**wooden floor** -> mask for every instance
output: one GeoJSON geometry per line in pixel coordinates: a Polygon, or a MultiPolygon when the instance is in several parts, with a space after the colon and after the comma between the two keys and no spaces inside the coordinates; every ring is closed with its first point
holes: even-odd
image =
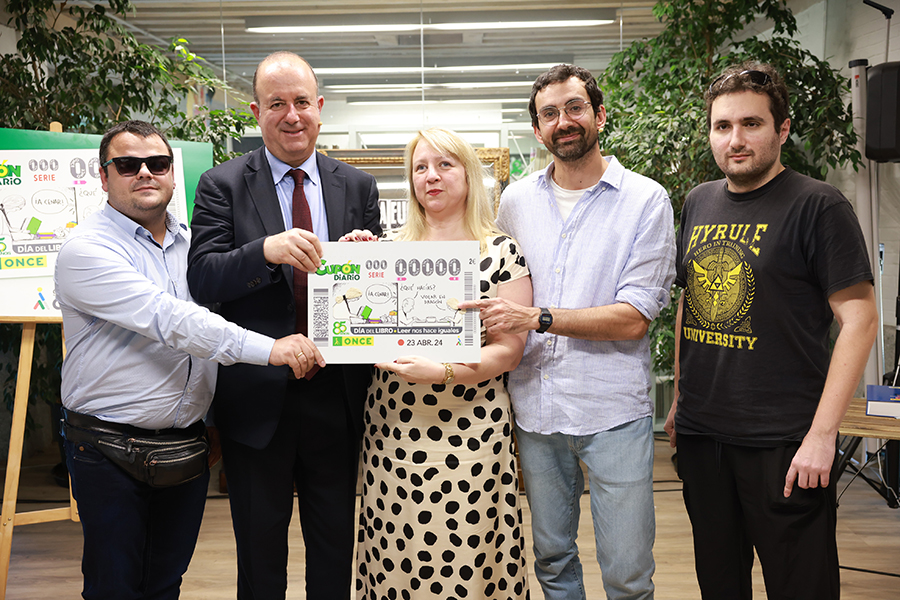
{"type": "MultiPolygon", "coordinates": [[[[838,539],[840,554],[843,600],[879,600],[900,599],[900,579],[886,575],[848,570],[854,568],[900,574],[900,511],[888,508],[884,500],[863,482],[856,479],[842,497],[838,513],[838,539]]],[[[14,534],[7,598],[13,600],[78,598],[81,589],[80,572],[81,525],[70,522],[58,522],[17,527],[14,534]]],[[[659,599],[671,600],[700,598],[694,575],[690,528],[681,497],[680,486],[670,460],[672,452],[667,443],[658,441],[656,445],[655,496],[657,531],[655,554],[657,569],[654,579],[659,599]]],[[[235,572],[234,547],[227,499],[212,487],[194,560],[185,578],[181,597],[186,600],[214,600],[235,598],[235,572]]],[[[30,461],[23,472],[19,498],[41,499],[62,498],[66,492],[53,483],[49,471],[52,462],[30,461]]],[[[586,495],[582,501],[582,520],[579,539],[588,595],[592,600],[605,597],[594,554],[588,499],[586,495]]],[[[303,546],[298,524],[291,537],[288,599],[305,599],[303,546]]],[[[761,574],[757,568],[754,579],[755,598],[765,598],[761,574]]],[[[534,600],[542,598],[532,572],[529,579],[534,600]]],[[[525,532],[530,531],[530,515],[523,497],[525,532]]],[[[53,505],[20,505],[20,510],[52,507],[53,505]]],[[[840,482],[839,493],[850,479],[846,474],[840,482]]]]}

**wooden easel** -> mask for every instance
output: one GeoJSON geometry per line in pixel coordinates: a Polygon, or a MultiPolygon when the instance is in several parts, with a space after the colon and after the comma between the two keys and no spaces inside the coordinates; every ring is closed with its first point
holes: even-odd
{"type": "MultiPolygon", "coordinates": [[[[46,317],[12,318],[0,317],[1,323],[22,323],[23,327],[19,359],[5,483],[0,524],[0,600],[5,600],[10,560],[13,530],[15,526],[64,520],[79,521],[76,503],[69,487],[69,507],[16,513],[16,506],[23,448],[28,401],[36,328],[37,323],[61,323],[61,317],[46,317]]],[[[65,353],[65,343],[63,343],[63,353],[65,353]]]]}
{"type": "MultiPolygon", "coordinates": [[[[22,323],[23,327],[10,436],[6,475],[0,523],[0,600],[5,600],[11,552],[13,530],[15,526],[64,520],[79,521],[77,506],[71,491],[71,481],[69,487],[69,507],[16,513],[16,507],[23,449],[26,419],[37,323],[62,323],[62,317],[36,317],[0,317],[0,323],[22,323]]],[[[58,133],[62,132],[62,124],[55,121],[50,124],[49,131],[58,133]]],[[[62,353],[65,357],[65,339],[63,335],[62,353]]]]}

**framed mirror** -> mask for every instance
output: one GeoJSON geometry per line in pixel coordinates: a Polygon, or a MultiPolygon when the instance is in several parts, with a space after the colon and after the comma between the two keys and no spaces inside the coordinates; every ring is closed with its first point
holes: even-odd
{"type": "MultiPolygon", "coordinates": [[[[387,149],[338,149],[318,150],[330,157],[340,160],[373,175],[378,185],[383,230],[396,229],[406,222],[408,187],[404,174],[403,159],[403,148],[389,148],[387,149]]],[[[486,168],[485,181],[487,188],[493,192],[494,207],[495,215],[499,205],[500,195],[509,182],[510,172],[510,154],[508,148],[475,148],[476,152],[486,168]]]]}

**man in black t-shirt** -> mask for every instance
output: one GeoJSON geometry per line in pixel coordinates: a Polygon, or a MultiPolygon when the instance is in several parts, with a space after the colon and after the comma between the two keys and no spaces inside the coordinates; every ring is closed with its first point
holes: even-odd
{"type": "Polygon", "coordinates": [[[677,443],[685,504],[692,523],[697,574],[703,599],[750,600],[754,547],[761,562],[768,598],[839,599],[840,589],[835,531],[835,482],[832,476],[838,427],[861,377],[879,323],[866,244],[849,202],[834,187],[802,175],[780,164],[780,150],[790,131],[787,88],[770,65],[747,63],[725,71],[710,87],[706,96],[710,145],[725,179],[700,185],[687,196],[677,240],[676,283],[685,288],[679,306],[676,327],[676,401],[665,424],[673,446],[677,443]],[[829,354],[829,329],[835,317],[841,329],[833,349],[829,354]]]}

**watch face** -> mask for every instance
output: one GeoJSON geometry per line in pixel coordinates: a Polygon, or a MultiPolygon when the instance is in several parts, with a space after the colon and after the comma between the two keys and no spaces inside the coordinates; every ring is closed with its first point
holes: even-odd
{"type": "Polygon", "coordinates": [[[541,314],[539,317],[539,327],[537,331],[539,333],[544,333],[552,324],[553,319],[551,314],[549,310],[545,308],[541,308],[541,314]]]}

